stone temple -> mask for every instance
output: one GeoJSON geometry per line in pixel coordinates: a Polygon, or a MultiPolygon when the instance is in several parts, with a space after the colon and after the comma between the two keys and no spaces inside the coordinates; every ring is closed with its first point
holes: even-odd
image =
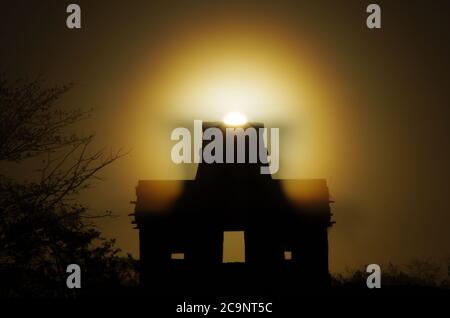
{"type": "MultiPolygon", "coordinates": [[[[195,180],[140,180],[136,189],[137,198],[134,215],[136,227],[139,231],[140,255],[140,281],[142,286],[155,292],[206,293],[275,293],[293,288],[329,286],[330,282],[328,263],[328,229],[333,224],[331,220],[329,191],[325,179],[304,179],[276,180],[269,174],[260,174],[261,162],[253,163],[199,163],[195,180]],[[242,233],[243,242],[233,242],[231,248],[242,249],[244,256],[240,262],[224,262],[223,255],[226,233],[242,233]]],[[[220,123],[204,123],[202,128],[215,127],[224,130],[225,126],[220,123]]],[[[258,128],[264,125],[251,123],[242,128],[254,127],[258,128]]],[[[204,146],[211,141],[202,141],[204,146]]]]}

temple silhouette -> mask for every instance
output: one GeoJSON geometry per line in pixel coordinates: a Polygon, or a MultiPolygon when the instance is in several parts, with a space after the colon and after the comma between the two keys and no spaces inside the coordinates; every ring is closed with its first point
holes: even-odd
{"type": "MultiPolygon", "coordinates": [[[[328,265],[328,228],[332,225],[330,209],[330,197],[325,179],[276,180],[269,174],[260,174],[260,168],[263,163],[259,160],[255,163],[199,163],[195,180],[140,180],[136,189],[135,224],[139,231],[140,253],[140,284],[156,292],[205,293],[215,292],[223,294],[256,293],[272,293],[302,286],[324,287],[330,284],[328,265]],[[229,231],[242,231],[244,236],[245,261],[240,263],[223,263],[224,234],[229,231]],[[287,195],[286,188],[294,189],[293,194],[287,195]]],[[[203,131],[211,126],[226,131],[223,123],[203,123],[203,131]]],[[[244,127],[262,128],[262,124],[251,123],[244,127]]],[[[246,136],[245,142],[248,147],[250,136],[246,136]]],[[[247,158],[249,147],[245,148],[247,158]]],[[[203,146],[211,141],[203,141],[203,146]]],[[[265,145],[258,142],[259,148],[265,145]]]]}

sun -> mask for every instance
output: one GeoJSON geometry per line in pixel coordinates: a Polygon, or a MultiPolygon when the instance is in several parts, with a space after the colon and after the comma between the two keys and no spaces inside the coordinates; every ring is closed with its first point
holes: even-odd
{"type": "Polygon", "coordinates": [[[226,125],[233,126],[241,126],[246,124],[247,123],[247,119],[246,116],[239,112],[230,112],[224,117],[223,121],[226,125]]]}

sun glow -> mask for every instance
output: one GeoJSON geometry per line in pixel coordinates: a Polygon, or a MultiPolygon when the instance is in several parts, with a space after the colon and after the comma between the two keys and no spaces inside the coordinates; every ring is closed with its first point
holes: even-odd
{"type": "Polygon", "coordinates": [[[152,56],[139,83],[136,102],[139,106],[133,128],[142,138],[137,147],[146,150],[141,158],[153,157],[151,166],[143,160],[141,164],[147,168],[152,179],[159,177],[178,179],[195,177],[196,165],[188,169],[180,165],[174,166],[164,155],[154,156],[153,147],[148,147],[148,136],[152,136],[152,142],[163,154],[170,153],[173,145],[167,137],[175,127],[187,127],[195,120],[206,122],[221,122],[231,127],[244,127],[246,121],[261,123],[268,128],[276,127],[282,129],[280,152],[283,164],[277,177],[316,177],[324,174],[320,169],[333,159],[328,153],[337,147],[330,141],[338,137],[328,135],[337,129],[333,121],[339,118],[340,95],[339,84],[325,71],[330,69],[307,35],[300,37],[295,33],[293,38],[283,28],[268,36],[266,26],[255,26],[248,30],[245,20],[241,26],[237,24],[198,29],[194,27],[181,33],[175,32],[167,43],[162,41],[160,50],[152,56]]]}
{"type": "Polygon", "coordinates": [[[231,112],[226,115],[223,120],[226,125],[233,126],[241,126],[246,124],[247,122],[247,118],[242,113],[238,112],[231,112]]]}
{"type": "MultiPolygon", "coordinates": [[[[269,120],[277,123],[290,121],[298,110],[300,114],[299,106],[307,103],[308,84],[299,83],[297,68],[299,62],[298,55],[293,56],[291,47],[285,43],[281,44],[279,38],[271,40],[255,31],[244,35],[241,29],[238,33],[227,31],[210,34],[203,31],[192,37],[186,36],[177,45],[177,49],[166,55],[159,65],[162,69],[158,74],[158,84],[154,91],[149,93],[158,105],[164,105],[163,109],[168,117],[183,120],[187,118],[215,121],[225,114],[238,110],[255,121],[269,124],[269,120]]],[[[302,78],[308,76],[306,68],[302,67],[302,78]]]]}

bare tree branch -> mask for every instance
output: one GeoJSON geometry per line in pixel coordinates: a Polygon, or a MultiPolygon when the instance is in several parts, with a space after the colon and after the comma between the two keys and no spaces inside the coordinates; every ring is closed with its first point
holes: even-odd
{"type": "Polygon", "coordinates": [[[84,119],[89,115],[91,111],[71,110],[65,110],[57,107],[57,102],[74,84],[70,84],[46,88],[43,81],[39,79],[28,81],[20,80],[10,83],[1,78],[0,83],[0,124],[0,160],[17,161],[36,156],[46,152],[59,150],[66,146],[72,145],[87,138],[66,133],[66,128],[84,119]]]}

